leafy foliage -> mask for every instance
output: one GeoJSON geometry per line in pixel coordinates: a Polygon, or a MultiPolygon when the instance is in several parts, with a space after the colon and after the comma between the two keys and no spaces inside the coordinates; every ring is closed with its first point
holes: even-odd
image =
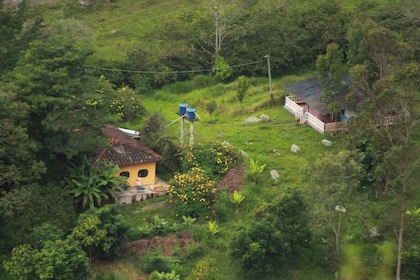
{"type": "Polygon", "coordinates": [[[4,266],[9,275],[18,280],[40,279],[51,280],[61,280],[68,279],[72,280],[81,279],[89,279],[90,270],[88,260],[84,252],[74,240],[68,238],[64,240],[47,241],[41,249],[32,249],[28,243],[15,248],[10,259],[4,262],[4,266]]]}
{"type": "Polygon", "coordinates": [[[327,54],[318,56],[316,63],[319,75],[319,79],[322,90],[321,101],[326,105],[328,113],[334,114],[346,107],[345,98],[346,94],[350,91],[350,85],[349,81],[346,81],[347,68],[344,63],[344,55],[342,50],[340,50],[338,44],[331,44],[327,46],[327,54]]]}
{"type": "Polygon", "coordinates": [[[249,163],[247,175],[251,177],[254,184],[255,185],[257,184],[258,178],[262,177],[264,171],[267,165],[266,163],[260,165],[259,161],[260,160],[251,158],[250,160],[249,158],[249,163]]]}
{"type": "Polygon", "coordinates": [[[162,272],[154,271],[150,274],[149,279],[150,280],[179,280],[181,279],[179,274],[178,274],[173,270],[170,272],[162,272]]]}
{"type": "Polygon", "coordinates": [[[0,39],[0,76],[13,69],[15,65],[20,52],[25,50],[28,46],[29,42],[39,35],[39,30],[41,25],[42,19],[36,16],[31,10],[27,1],[20,3],[17,8],[11,8],[7,6],[12,3],[8,1],[2,0],[0,2],[0,26],[2,31],[2,35],[0,39]]]}
{"type": "Polygon", "coordinates": [[[106,124],[112,123],[119,117],[109,114],[109,105],[113,94],[111,86],[103,79],[94,77],[88,73],[84,66],[92,53],[92,49],[82,44],[80,40],[69,33],[62,33],[60,28],[55,29],[46,27],[43,31],[42,39],[32,41],[24,54],[20,56],[18,63],[14,70],[10,75],[19,89],[18,93],[19,99],[30,106],[28,122],[28,135],[42,148],[37,151],[37,157],[43,160],[48,168],[49,175],[52,177],[67,174],[58,168],[63,166],[63,159],[70,159],[82,153],[92,153],[97,147],[106,145],[106,139],[97,136],[102,136],[102,127],[106,124]]]}
{"type": "Polygon", "coordinates": [[[193,167],[197,167],[204,170],[207,176],[208,176],[212,179],[217,179],[223,177],[231,167],[239,162],[239,157],[234,148],[225,144],[213,141],[209,141],[204,143],[197,143],[192,146],[184,147],[183,154],[180,159],[181,161],[181,170],[185,172],[189,170],[193,167]]]}
{"type": "Polygon", "coordinates": [[[84,213],[80,214],[77,220],[77,223],[70,236],[73,238],[88,252],[90,260],[94,257],[107,258],[113,258],[117,256],[119,250],[126,240],[126,235],[128,231],[128,226],[122,215],[117,213],[116,208],[108,205],[99,209],[91,209],[84,213]]]}
{"type": "Polygon", "coordinates": [[[209,178],[205,173],[204,170],[197,167],[193,167],[185,173],[177,173],[169,182],[170,185],[169,190],[169,202],[175,206],[177,216],[200,217],[207,218],[214,213],[212,207],[216,200],[217,196],[217,190],[214,188],[215,182],[209,178]]]}
{"type": "Polygon", "coordinates": [[[136,118],[140,118],[140,117],[145,115],[145,109],[141,106],[140,96],[132,89],[127,86],[125,86],[116,90],[115,98],[110,105],[112,113],[117,115],[121,117],[122,121],[131,121],[136,118]]]}
{"type": "Polygon", "coordinates": [[[56,227],[48,223],[44,223],[39,226],[38,226],[33,229],[34,247],[34,248],[38,249],[43,248],[48,241],[52,241],[59,240],[63,239],[64,235],[64,231],[63,231],[56,227]]]}
{"type": "Polygon", "coordinates": [[[245,196],[240,192],[236,190],[235,189],[233,195],[232,199],[232,203],[233,203],[235,207],[235,211],[238,212],[239,208],[239,204],[245,199],[245,196]]]}
{"type": "Polygon", "coordinates": [[[44,223],[48,223],[62,230],[66,231],[73,226],[75,219],[74,205],[70,195],[61,187],[53,185],[39,186],[35,185],[28,187],[16,188],[4,195],[1,200],[5,208],[0,221],[5,225],[0,227],[1,245],[9,250],[25,242],[33,239],[33,228],[44,223]]]}
{"type": "Polygon", "coordinates": [[[99,161],[93,161],[84,156],[80,165],[76,166],[72,174],[68,180],[68,184],[71,192],[83,208],[90,207],[88,208],[100,207],[103,199],[113,198],[115,194],[114,192],[123,190],[123,186],[127,183],[124,177],[114,175],[118,172],[119,167],[105,160],[99,161]]]}
{"type": "Polygon", "coordinates": [[[162,255],[157,251],[153,252],[149,252],[142,255],[140,259],[140,266],[142,270],[143,271],[147,273],[152,273],[153,271],[157,271],[162,273],[171,273],[175,266],[181,262],[178,258],[174,257],[167,257],[162,255]]]}
{"type": "Polygon", "coordinates": [[[167,121],[162,113],[155,112],[144,122],[140,135],[143,144],[156,152],[164,157],[166,161],[158,162],[157,165],[162,173],[166,173],[173,174],[174,170],[178,170],[179,162],[177,155],[178,153],[178,146],[174,143],[169,134],[167,130],[167,121]]]}
{"type": "Polygon", "coordinates": [[[247,91],[249,87],[249,82],[247,77],[242,75],[243,76],[238,77],[237,82],[237,97],[240,103],[242,103],[247,91]]]}
{"type": "Polygon", "coordinates": [[[306,251],[309,247],[311,239],[311,232],[309,228],[309,215],[307,211],[307,207],[300,193],[296,190],[288,189],[287,194],[282,198],[275,201],[271,204],[264,206],[256,215],[259,219],[247,228],[241,228],[232,240],[230,246],[230,252],[232,256],[239,259],[243,268],[257,275],[261,273],[268,275],[273,272],[276,267],[282,267],[286,265],[296,265],[300,263],[300,258],[304,256],[306,251]]]}
{"type": "Polygon", "coordinates": [[[219,79],[224,80],[228,79],[232,74],[233,70],[232,69],[222,56],[218,56],[213,67],[214,72],[215,70],[216,75],[219,79]]]}
{"type": "Polygon", "coordinates": [[[0,155],[0,188],[1,191],[8,191],[15,187],[19,187],[39,182],[39,180],[46,170],[43,162],[37,160],[34,153],[37,152],[38,148],[35,142],[30,138],[26,127],[28,115],[30,110],[29,105],[19,100],[17,95],[18,89],[15,85],[3,85],[0,93],[0,97],[3,101],[0,105],[0,128],[2,132],[0,139],[0,155]]]}

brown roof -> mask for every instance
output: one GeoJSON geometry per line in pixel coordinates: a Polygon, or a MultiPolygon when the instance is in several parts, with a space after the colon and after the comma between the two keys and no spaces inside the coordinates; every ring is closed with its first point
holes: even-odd
{"type": "Polygon", "coordinates": [[[111,162],[121,167],[143,163],[155,162],[165,159],[157,153],[143,145],[139,140],[134,139],[114,126],[109,125],[103,128],[103,132],[108,136],[111,143],[113,147],[104,149],[100,154],[99,158],[105,158],[111,162]]]}

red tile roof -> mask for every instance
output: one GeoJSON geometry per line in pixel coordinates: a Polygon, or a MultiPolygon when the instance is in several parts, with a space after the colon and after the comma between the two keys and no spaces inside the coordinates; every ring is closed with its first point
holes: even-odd
{"type": "Polygon", "coordinates": [[[143,145],[139,140],[134,139],[114,126],[109,125],[103,128],[103,132],[108,136],[112,147],[104,149],[100,154],[99,158],[105,158],[111,162],[121,167],[143,163],[155,162],[165,159],[157,153],[143,145]]]}

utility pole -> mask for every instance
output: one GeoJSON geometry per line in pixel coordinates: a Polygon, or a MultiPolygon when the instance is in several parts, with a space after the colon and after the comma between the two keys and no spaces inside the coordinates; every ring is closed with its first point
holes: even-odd
{"type": "Polygon", "coordinates": [[[194,140],[194,121],[190,121],[190,143],[189,141],[190,146],[193,146],[194,140]]]}
{"type": "Polygon", "coordinates": [[[184,118],[186,117],[182,116],[181,117],[181,121],[180,136],[180,145],[183,146],[184,144],[184,118]]]}
{"type": "Polygon", "coordinates": [[[179,104],[179,112],[177,113],[180,117],[181,115],[181,121],[180,138],[180,145],[183,146],[184,144],[184,121],[186,117],[187,119],[187,110],[188,104],[181,103],[183,104],[179,104]]]}
{"type": "Polygon", "coordinates": [[[263,57],[267,59],[268,72],[269,84],[270,90],[270,94],[272,105],[274,105],[274,98],[272,90],[272,85],[271,72],[270,59],[270,55],[268,54],[263,57]]]}

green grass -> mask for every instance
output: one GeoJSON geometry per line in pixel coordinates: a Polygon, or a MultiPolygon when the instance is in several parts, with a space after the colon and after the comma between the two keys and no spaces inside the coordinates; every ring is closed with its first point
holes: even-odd
{"type": "MultiPolygon", "coordinates": [[[[95,40],[96,57],[112,61],[125,59],[126,53],[140,46],[144,40],[148,40],[144,36],[153,32],[159,32],[159,27],[163,26],[171,21],[172,19],[185,13],[192,13],[200,10],[204,11],[208,8],[203,1],[193,0],[161,0],[157,2],[150,0],[134,0],[98,1],[93,7],[81,7],[77,1],[56,0],[49,3],[36,6],[36,9],[46,17],[47,21],[52,21],[66,17],[70,17],[82,20],[95,34],[94,42],[95,40]],[[115,35],[111,32],[115,30],[115,35]]],[[[345,10],[352,11],[360,1],[358,0],[339,0],[339,2],[345,10]]],[[[312,5],[313,0],[300,0],[298,1],[290,1],[287,5],[312,5]]],[[[267,1],[260,1],[263,7],[274,5],[275,1],[267,1]]],[[[380,3],[386,3],[394,0],[381,0],[380,3]]]]}
{"type": "MultiPolygon", "coordinates": [[[[190,93],[177,95],[161,92],[158,96],[166,96],[157,100],[151,96],[143,96],[142,101],[145,108],[150,112],[161,112],[168,121],[168,133],[178,144],[180,135],[180,122],[178,114],[178,104],[187,103],[191,107],[196,108],[200,121],[194,122],[194,142],[204,142],[209,140],[226,141],[237,148],[251,155],[262,159],[259,161],[267,164],[267,170],[275,169],[280,171],[282,180],[294,185],[301,182],[301,169],[320,155],[331,148],[324,147],[320,141],[325,138],[331,139],[331,135],[318,133],[307,125],[300,125],[289,112],[283,108],[282,99],[284,93],[281,88],[290,81],[297,80],[296,76],[288,76],[275,81],[274,92],[276,102],[275,106],[270,106],[270,98],[266,82],[249,88],[248,92],[259,92],[251,96],[246,95],[243,104],[239,104],[236,98],[236,93],[233,85],[225,85],[226,88],[231,88],[222,95],[215,98],[218,107],[213,114],[212,123],[204,105],[212,99],[205,99],[202,94],[206,89],[196,90],[190,93]],[[263,114],[269,116],[271,121],[266,123],[243,123],[246,118],[253,116],[259,117],[263,114]],[[293,154],[290,150],[292,143],[298,145],[301,149],[301,154],[293,154]],[[258,104],[268,104],[264,107],[259,107],[258,104]]],[[[190,121],[185,121],[185,143],[189,143],[189,137],[190,121]]]]}

